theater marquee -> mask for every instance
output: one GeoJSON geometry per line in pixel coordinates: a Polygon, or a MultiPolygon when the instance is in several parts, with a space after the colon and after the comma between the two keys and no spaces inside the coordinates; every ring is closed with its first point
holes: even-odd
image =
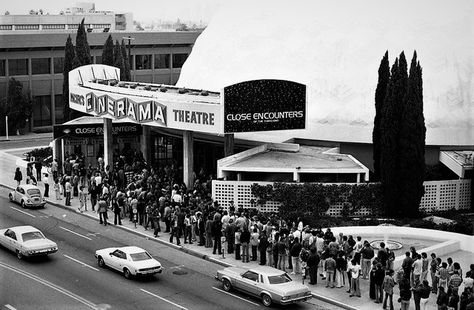
{"type": "Polygon", "coordinates": [[[253,80],[232,85],[224,88],[224,132],[229,133],[263,131],[282,130],[295,129],[304,129],[306,120],[306,86],[302,84],[290,81],[282,80],[253,80]]]}
{"type": "Polygon", "coordinates": [[[221,105],[217,103],[196,103],[186,99],[183,94],[164,94],[159,92],[141,91],[89,82],[101,75],[99,79],[106,79],[120,74],[115,72],[116,68],[102,65],[89,65],[72,70],[69,74],[69,104],[72,109],[91,115],[115,119],[122,119],[135,123],[184,130],[217,133],[222,131],[221,116],[221,105]]]}

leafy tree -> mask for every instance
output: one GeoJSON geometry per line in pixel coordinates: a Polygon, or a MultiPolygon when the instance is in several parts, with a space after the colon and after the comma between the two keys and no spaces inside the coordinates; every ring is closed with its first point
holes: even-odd
{"type": "Polygon", "coordinates": [[[76,52],[78,60],[80,66],[91,64],[91,59],[90,48],[87,39],[87,33],[85,29],[84,22],[85,19],[83,18],[78,28],[76,38],[76,52]]]}
{"type": "Polygon", "coordinates": [[[124,76],[126,81],[131,81],[131,72],[130,55],[127,53],[124,40],[122,38],[121,46],[122,58],[123,56],[125,67],[125,72],[124,76]]]}
{"type": "Polygon", "coordinates": [[[102,64],[112,66],[114,66],[114,45],[113,40],[111,35],[109,35],[104,45],[102,53],[102,64]]]}
{"type": "Polygon", "coordinates": [[[388,51],[387,51],[381,61],[380,66],[378,70],[378,82],[375,94],[375,113],[373,133],[372,137],[373,139],[373,161],[375,178],[377,181],[380,177],[380,165],[381,129],[381,124],[384,120],[382,118],[382,114],[383,104],[385,99],[387,87],[390,79],[390,71],[388,55],[388,51]]]}
{"type": "Polygon", "coordinates": [[[71,36],[69,35],[66,42],[65,51],[64,65],[63,72],[63,94],[62,98],[64,107],[63,114],[64,122],[70,120],[69,94],[69,80],[68,75],[70,71],[74,68],[74,59],[76,58],[74,45],[73,47],[71,36]]]}
{"type": "Polygon", "coordinates": [[[425,175],[425,136],[426,130],[423,113],[422,83],[421,72],[421,68],[417,62],[417,55],[415,50],[411,63],[406,96],[406,104],[402,112],[399,143],[400,151],[400,168],[399,172],[400,176],[400,186],[402,195],[400,197],[400,207],[406,215],[413,216],[417,215],[420,203],[424,193],[424,188],[423,183],[425,175]]]}
{"type": "Polygon", "coordinates": [[[25,127],[27,119],[31,118],[32,112],[32,104],[31,95],[23,93],[23,84],[13,78],[10,78],[8,86],[8,93],[6,101],[2,110],[4,110],[5,114],[9,116],[9,127],[13,132],[14,130],[18,136],[19,130],[25,127]]]}

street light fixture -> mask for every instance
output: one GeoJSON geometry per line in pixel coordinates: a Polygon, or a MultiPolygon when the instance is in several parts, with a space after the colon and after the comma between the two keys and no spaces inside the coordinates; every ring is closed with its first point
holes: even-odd
{"type": "Polygon", "coordinates": [[[130,67],[130,70],[132,70],[132,66],[131,51],[131,41],[135,39],[136,38],[132,38],[129,34],[128,37],[122,37],[122,39],[127,40],[128,40],[128,55],[130,67]]]}

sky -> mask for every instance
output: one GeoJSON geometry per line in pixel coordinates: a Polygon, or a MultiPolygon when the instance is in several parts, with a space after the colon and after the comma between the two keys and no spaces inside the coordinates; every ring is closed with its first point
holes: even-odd
{"type": "Polygon", "coordinates": [[[208,23],[220,5],[224,0],[140,0],[128,1],[106,0],[85,1],[63,0],[24,0],[20,1],[5,1],[2,6],[3,13],[8,10],[12,14],[27,14],[32,9],[37,10],[42,9],[45,13],[56,14],[68,7],[74,7],[79,2],[94,2],[96,10],[112,11],[117,12],[132,12],[134,20],[142,22],[148,22],[162,20],[171,20],[173,21],[177,19],[194,21],[208,23]]]}

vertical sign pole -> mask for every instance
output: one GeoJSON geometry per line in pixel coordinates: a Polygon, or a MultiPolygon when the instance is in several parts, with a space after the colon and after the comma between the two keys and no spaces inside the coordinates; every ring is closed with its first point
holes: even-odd
{"type": "Polygon", "coordinates": [[[9,140],[8,124],[8,117],[6,114],[5,118],[6,128],[6,140],[9,140]]]}

